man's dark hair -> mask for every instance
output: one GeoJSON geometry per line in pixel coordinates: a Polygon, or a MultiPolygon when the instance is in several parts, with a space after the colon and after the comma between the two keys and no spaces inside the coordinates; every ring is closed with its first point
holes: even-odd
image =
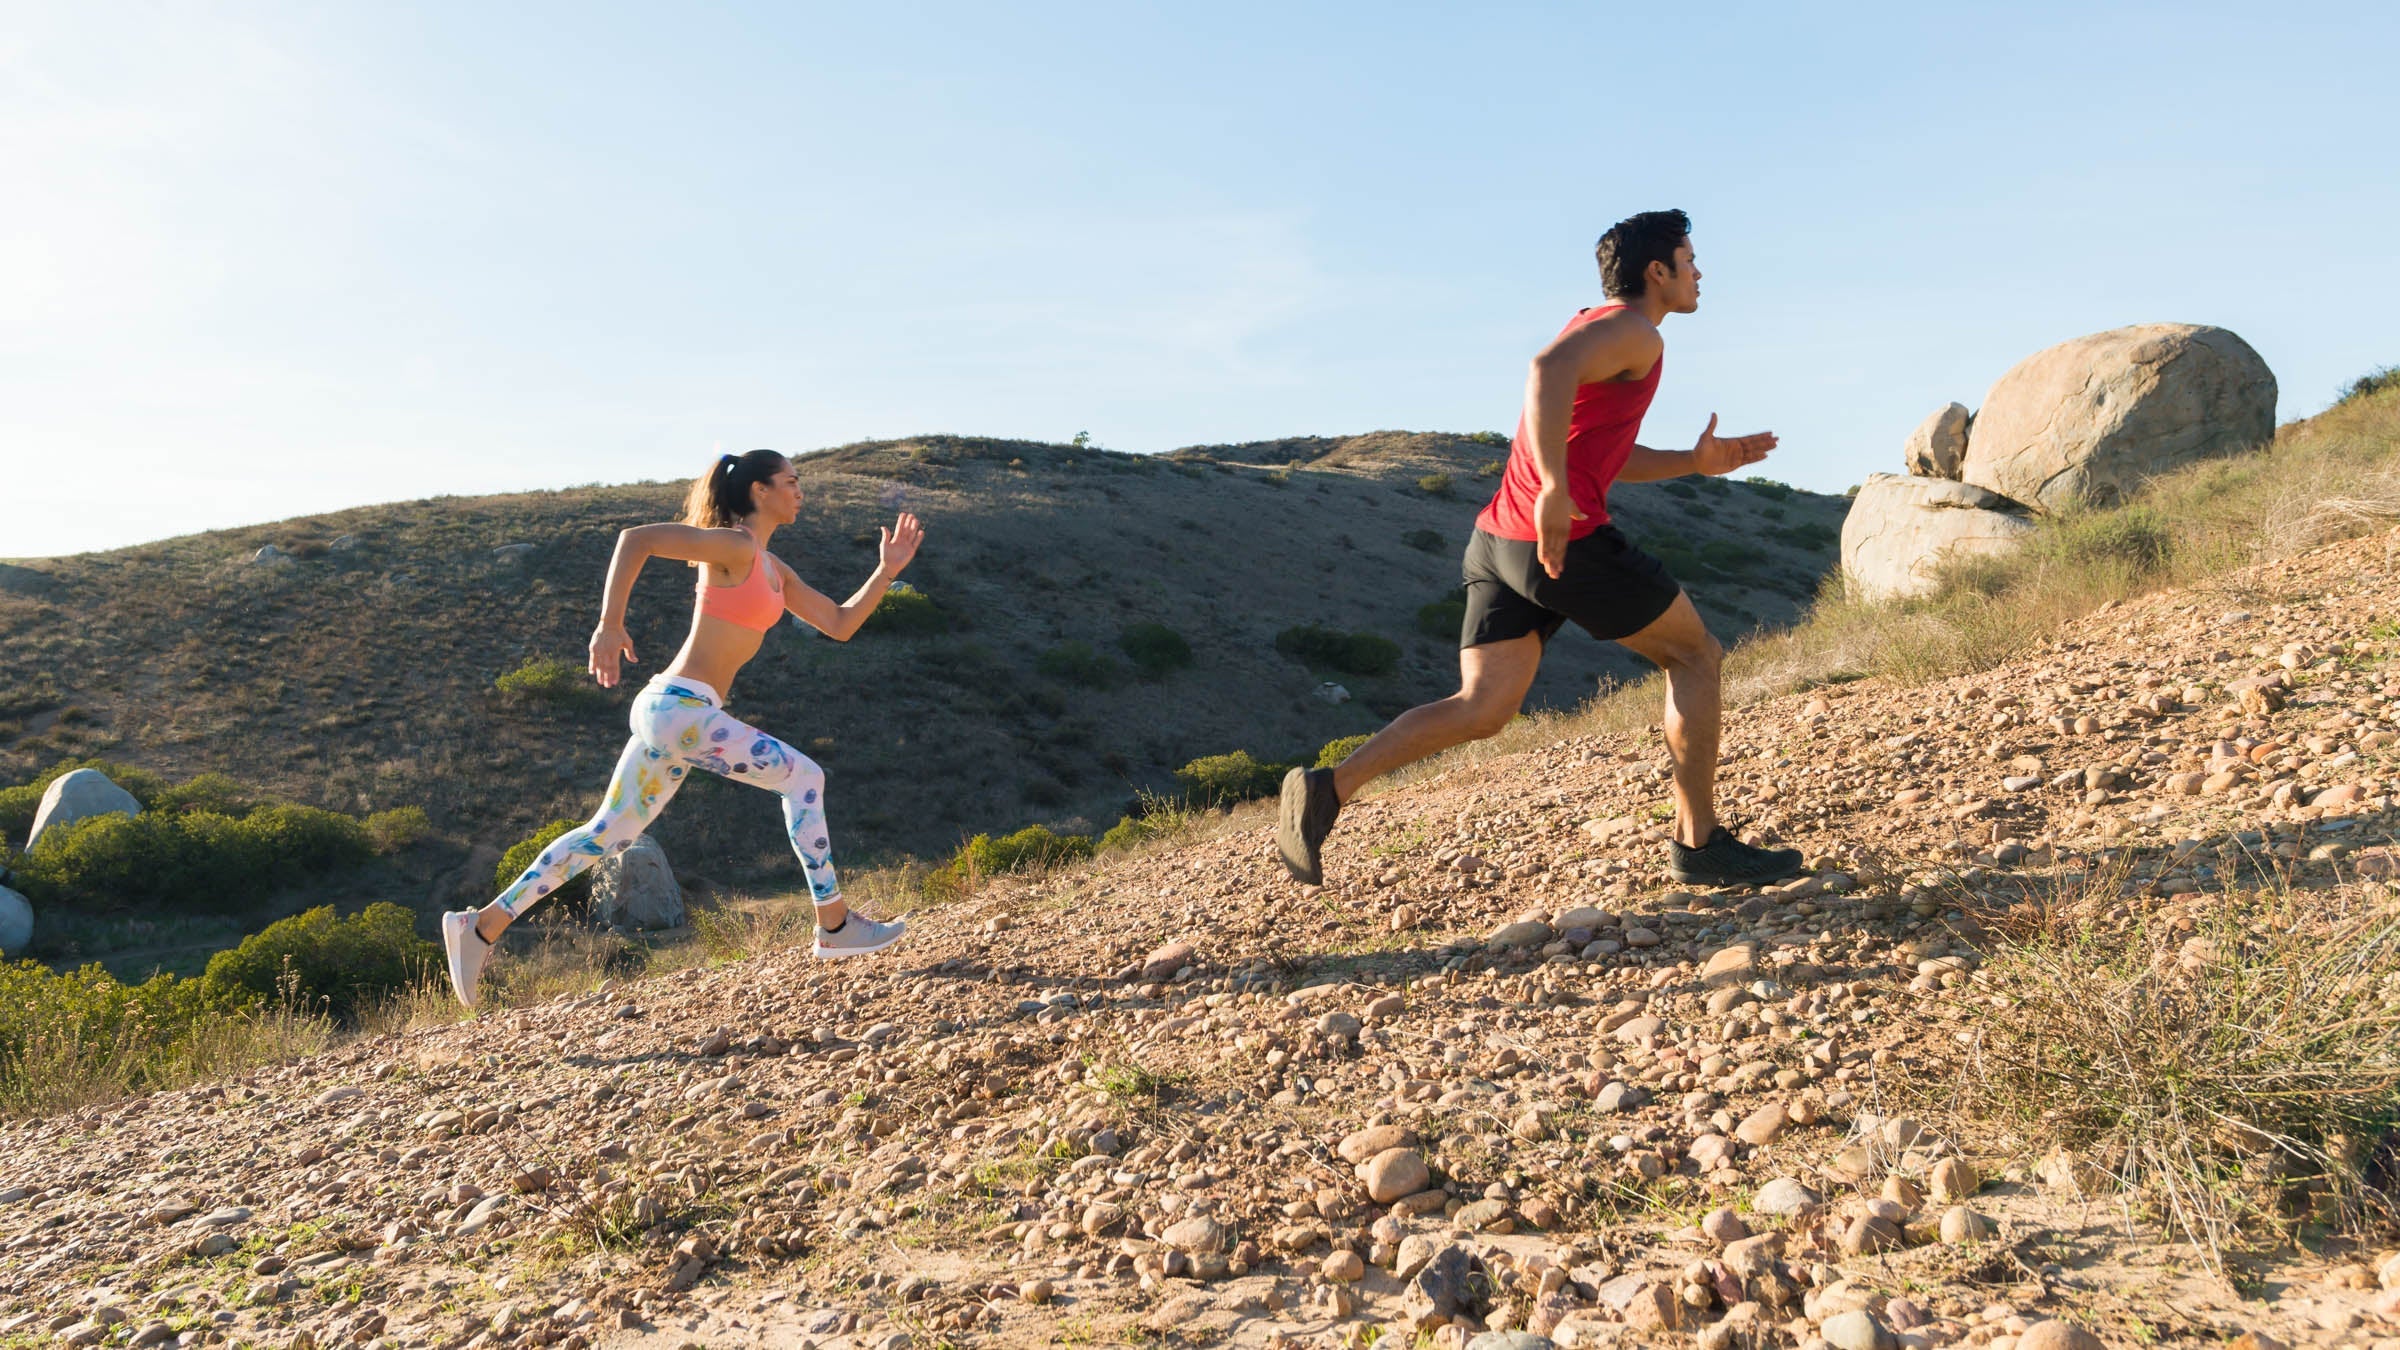
{"type": "Polygon", "coordinates": [[[1690,220],[1683,210],[1664,210],[1639,213],[1613,224],[1600,238],[1595,251],[1605,293],[1613,299],[1637,299],[1647,290],[1646,267],[1653,261],[1664,263],[1672,273],[1676,267],[1674,256],[1676,248],[1687,241],[1690,233],[1690,220]]]}

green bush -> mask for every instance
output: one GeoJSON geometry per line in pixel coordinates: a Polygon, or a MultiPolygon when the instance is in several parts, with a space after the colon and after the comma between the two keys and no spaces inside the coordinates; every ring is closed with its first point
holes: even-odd
{"type": "Polygon", "coordinates": [[[2345,388],[2337,400],[2335,406],[2370,397],[2400,387],[2400,366],[2386,366],[2361,376],[2345,388]]]}
{"type": "Polygon", "coordinates": [[[1368,733],[1334,739],[1325,744],[1318,753],[1314,767],[1321,769],[1332,769],[1372,737],[1368,733]]]}
{"type": "Polygon", "coordinates": [[[441,961],[438,946],[415,935],[414,916],[400,905],[379,901],[347,919],[337,918],[333,907],[321,906],[279,921],[211,959],[201,979],[227,1000],[287,998],[296,1004],[349,1019],[372,1002],[425,980],[441,961]]]}
{"type": "Polygon", "coordinates": [[[2118,566],[2138,576],[2162,569],[2173,554],[2175,538],[2171,524],[2152,507],[2136,506],[2120,510],[2073,515],[2059,522],[2056,528],[2036,536],[2036,547],[2067,563],[2080,565],[2101,564],[2118,566]]]}
{"type": "Polygon", "coordinates": [[[1284,629],[1276,638],[1277,651],[1315,667],[1322,667],[1353,675],[1382,675],[1395,669],[1401,652],[1397,643],[1366,632],[1346,633],[1311,623],[1284,629]]]}
{"type": "MultiPolygon", "coordinates": [[[[533,866],[541,851],[561,836],[583,824],[581,820],[559,819],[551,822],[515,844],[505,853],[495,872],[494,881],[495,893],[505,891],[533,866]]],[[[587,868],[542,899],[546,902],[556,902],[578,912],[587,905],[590,897],[591,871],[587,868]]]]}
{"type": "Polygon", "coordinates": [[[1505,470],[1505,462],[1500,460],[1486,461],[1476,471],[1478,477],[1487,478],[1499,477],[1505,470]]]}
{"type": "Polygon", "coordinates": [[[1697,498],[1698,490],[1690,483],[1681,479],[1669,479],[1660,482],[1660,490],[1667,494],[1681,499],[1692,500],[1697,498]]]}
{"type": "Polygon", "coordinates": [[[13,1115],[82,1105],[95,1085],[121,1092],[141,1092],[187,1080],[190,1055],[181,1052],[196,1033],[243,1010],[218,985],[161,974],[139,985],[124,985],[95,962],[72,972],[55,972],[36,961],[0,965],[0,1113],[13,1115]]]}
{"type": "Polygon", "coordinates": [[[1737,540],[1720,538],[1710,540],[1702,544],[1699,550],[1700,557],[1710,565],[1726,571],[1745,570],[1763,561],[1766,557],[1759,549],[1737,540]]]}
{"type": "Polygon", "coordinates": [[[1091,857],[1096,845],[1089,836],[1057,833],[1039,824],[996,838],[988,834],[978,834],[964,843],[948,862],[927,876],[924,888],[928,894],[945,898],[963,894],[975,880],[1032,867],[1050,866],[1091,857]]]}
{"type": "Polygon", "coordinates": [[[1430,553],[1442,553],[1447,546],[1444,536],[1433,529],[1416,529],[1403,534],[1401,540],[1406,546],[1430,553]]]}
{"type": "Polygon", "coordinates": [[[373,813],[363,823],[372,849],[378,854],[390,854],[412,846],[430,832],[430,821],[421,807],[408,806],[373,813]]]}
{"type": "Polygon", "coordinates": [[[158,789],[144,802],[146,810],[169,812],[200,810],[235,816],[246,814],[257,805],[256,795],[225,774],[211,772],[201,774],[183,783],[158,789]]]}
{"type": "Polygon", "coordinates": [[[365,825],[355,818],[324,810],[279,803],[257,808],[240,818],[208,810],[100,816],[46,832],[38,846],[21,857],[16,868],[29,897],[91,909],[156,906],[205,911],[235,909],[297,880],[363,863],[375,851],[365,825]]]}
{"type": "Polygon", "coordinates": [[[1480,431],[1467,434],[1466,439],[1479,444],[1504,447],[1512,444],[1512,439],[1508,434],[1495,431],[1480,431]]]}
{"type": "Polygon", "coordinates": [[[1279,791],[1281,780],[1292,765],[1258,762],[1245,750],[1236,750],[1230,753],[1196,758],[1173,773],[1189,799],[1198,805],[1219,806],[1266,796],[1279,791]]]}
{"type": "Polygon", "coordinates": [[[1431,496],[1446,498],[1452,495],[1454,484],[1451,475],[1438,473],[1420,477],[1417,481],[1418,489],[1431,496]]]}
{"type": "Polygon", "coordinates": [[[1466,603],[1462,588],[1460,592],[1423,606],[1417,611],[1416,621],[1419,631],[1429,637],[1440,639],[1453,639],[1459,636],[1464,622],[1466,603]]]}
{"type": "Polygon", "coordinates": [[[563,709],[580,709],[598,706],[607,702],[608,696],[590,677],[585,668],[555,657],[538,656],[529,658],[518,667],[497,677],[495,687],[513,702],[536,704],[563,709]]]}
{"type": "Polygon", "coordinates": [[[1119,635],[1118,646],[1147,678],[1157,679],[1193,663],[1193,653],[1189,643],[1172,628],[1158,622],[1145,622],[1129,626],[1119,635]]]}
{"type": "Polygon", "coordinates": [[[1059,644],[1042,653],[1036,662],[1036,668],[1041,674],[1070,683],[1091,688],[1112,688],[1123,680],[1123,669],[1116,661],[1082,641],[1067,641],[1059,644]]]}
{"type": "Polygon", "coordinates": [[[905,583],[895,583],[886,592],[859,631],[895,636],[918,636],[942,633],[950,627],[949,617],[929,596],[905,583]]]}
{"type": "Polygon", "coordinates": [[[1813,551],[1830,548],[1838,543],[1838,532],[1834,527],[1818,522],[1807,522],[1798,525],[1769,527],[1766,532],[1769,538],[1791,546],[1813,551]]]}
{"type": "Polygon", "coordinates": [[[1737,480],[1745,487],[1757,494],[1779,502],[1791,496],[1794,490],[1790,485],[1771,479],[1753,477],[1737,480]]]}

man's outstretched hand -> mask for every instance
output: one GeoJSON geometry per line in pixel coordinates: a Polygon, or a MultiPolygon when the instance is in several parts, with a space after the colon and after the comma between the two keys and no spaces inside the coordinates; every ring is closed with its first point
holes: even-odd
{"type": "Polygon", "coordinates": [[[1693,467],[1699,474],[1721,476],[1763,460],[1779,443],[1773,432],[1760,432],[1738,437],[1722,438],[1716,435],[1717,415],[1712,413],[1693,451],[1693,467]]]}

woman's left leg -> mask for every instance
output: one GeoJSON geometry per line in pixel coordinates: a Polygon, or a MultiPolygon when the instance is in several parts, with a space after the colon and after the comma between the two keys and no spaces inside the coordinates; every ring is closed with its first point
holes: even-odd
{"type": "Polygon", "coordinates": [[[819,956],[861,954],[887,946],[905,931],[903,922],[883,923],[849,915],[833,863],[825,811],[825,774],[813,760],[780,740],[721,710],[711,710],[702,728],[705,744],[688,758],[693,765],[776,792],[781,797],[787,834],[808,880],[816,912],[819,956]]]}

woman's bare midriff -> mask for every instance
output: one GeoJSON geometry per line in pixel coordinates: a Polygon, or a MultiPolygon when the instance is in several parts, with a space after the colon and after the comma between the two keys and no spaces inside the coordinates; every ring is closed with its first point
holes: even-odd
{"type": "Polygon", "coordinates": [[[696,614],[688,638],[662,673],[668,676],[680,676],[704,683],[729,700],[733,680],[744,665],[758,653],[766,635],[714,616],[696,614]]]}

